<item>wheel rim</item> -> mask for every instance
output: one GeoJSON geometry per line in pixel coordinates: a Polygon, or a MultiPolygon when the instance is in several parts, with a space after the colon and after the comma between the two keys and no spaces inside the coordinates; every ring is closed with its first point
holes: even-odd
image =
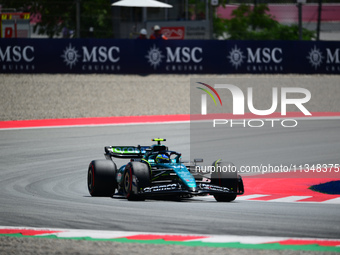
{"type": "Polygon", "coordinates": [[[131,185],[130,181],[130,177],[129,172],[126,172],[124,179],[124,188],[126,193],[129,193],[130,189],[130,183],[131,185]]]}
{"type": "Polygon", "coordinates": [[[91,193],[92,191],[94,186],[94,182],[93,169],[91,166],[88,172],[88,188],[91,193]]]}

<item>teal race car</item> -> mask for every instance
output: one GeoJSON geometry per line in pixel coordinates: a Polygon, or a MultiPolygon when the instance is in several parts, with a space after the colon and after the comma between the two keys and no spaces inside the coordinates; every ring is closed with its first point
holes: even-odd
{"type": "Polygon", "coordinates": [[[163,198],[189,198],[195,196],[200,196],[213,195],[216,200],[220,202],[229,202],[235,200],[236,196],[244,193],[244,188],[242,178],[238,174],[235,166],[231,163],[218,160],[208,167],[203,165],[203,159],[196,159],[192,162],[183,162],[181,159],[181,153],[169,150],[163,143],[167,139],[157,138],[151,140],[158,143],[150,146],[105,146],[105,154],[106,159],[93,161],[89,164],[87,181],[89,193],[93,196],[99,196],[110,197],[119,195],[123,196],[129,200],[143,200],[154,197],[163,198]],[[118,168],[113,158],[129,159],[128,163],[118,168]]]}

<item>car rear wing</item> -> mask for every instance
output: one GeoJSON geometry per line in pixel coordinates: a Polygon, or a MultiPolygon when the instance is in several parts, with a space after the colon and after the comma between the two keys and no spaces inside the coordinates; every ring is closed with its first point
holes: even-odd
{"type": "Polygon", "coordinates": [[[105,149],[105,154],[104,154],[106,158],[116,157],[117,158],[142,158],[144,154],[145,154],[147,150],[151,150],[151,147],[149,146],[106,146],[105,149]]]}

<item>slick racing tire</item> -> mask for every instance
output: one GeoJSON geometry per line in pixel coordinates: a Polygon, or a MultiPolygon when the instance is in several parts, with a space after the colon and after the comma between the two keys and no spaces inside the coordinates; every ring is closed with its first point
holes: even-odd
{"type": "MultiPolygon", "coordinates": [[[[233,163],[217,160],[211,165],[215,166],[215,170],[211,175],[211,184],[223,187],[226,187],[233,192],[237,192],[238,182],[239,182],[238,177],[237,171],[235,171],[235,167],[233,163]]],[[[219,202],[230,202],[236,199],[237,195],[235,194],[214,194],[214,198],[219,202]]]]}
{"type": "Polygon", "coordinates": [[[126,166],[123,179],[123,187],[126,198],[130,201],[143,200],[145,200],[145,197],[137,193],[139,191],[146,187],[150,186],[151,183],[150,178],[150,170],[148,165],[144,163],[138,162],[131,162],[126,165],[126,166]]]}
{"type": "Polygon", "coordinates": [[[88,170],[88,187],[89,193],[93,196],[112,197],[117,187],[116,174],[117,170],[116,165],[113,161],[109,160],[95,160],[90,163],[88,170]]]}

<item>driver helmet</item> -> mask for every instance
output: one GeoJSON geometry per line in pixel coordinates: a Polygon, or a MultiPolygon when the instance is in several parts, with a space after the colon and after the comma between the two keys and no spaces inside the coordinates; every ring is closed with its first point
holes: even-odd
{"type": "Polygon", "coordinates": [[[169,157],[165,154],[159,154],[158,156],[157,154],[156,161],[158,163],[169,163],[170,161],[169,157]]]}

